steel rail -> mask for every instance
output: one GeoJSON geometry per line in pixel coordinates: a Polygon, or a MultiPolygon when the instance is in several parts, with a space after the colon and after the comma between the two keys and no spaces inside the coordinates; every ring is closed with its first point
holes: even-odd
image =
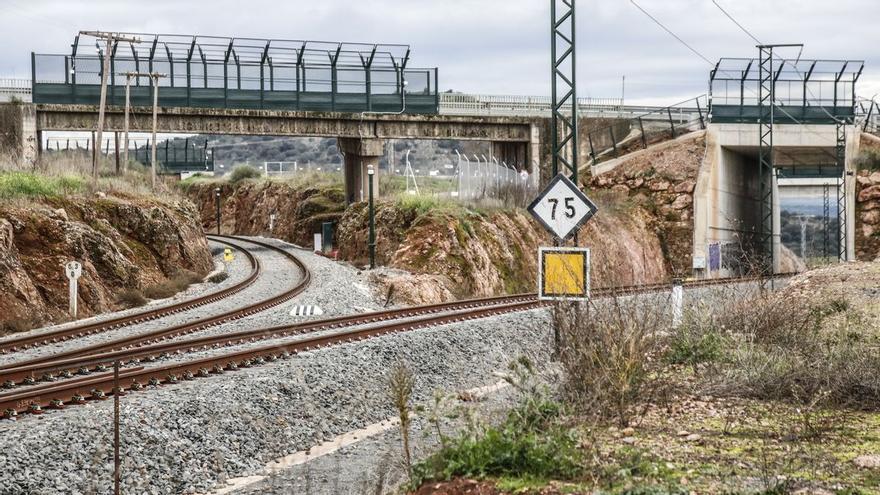
{"type": "MultiPolygon", "coordinates": [[[[392,318],[400,319],[428,313],[428,317],[363,329],[358,329],[302,340],[240,351],[234,353],[200,359],[196,363],[213,362],[212,370],[216,373],[252,364],[252,360],[236,362],[237,356],[250,355],[254,352],[266,353],[255,358],[260,362],[277,359],[281,355],[288,355],[305,345],[306,350],[311,349],[310,342],[318,347],[344,341],[351,342],[353,337],[374,336],[396,331],[416,329],[448,323],[473,319],[496,314],[532,309],[549,303],[536,300],[534,293],[520,295],[478,299],[358,315],[340,317],[303,324],[204,338],[137,349],[133,352],[120,352],[97,356],[88,356],[86,361],[72,361],[51,363],[55,368],[65,370],[65,376],[73,376],[71,365],[78,365],[84,369],[106,371],[109,363],[118,360],[138,365],[145,355],[152,361],[159,354],[166,355],[212,349],[225,345],[234,345],[254,342],[259,339],[283,337],[287,329],[302,334],[332,329],[340,326],[363,325],[392,318]],[[469,310],[463,313],[446,314],[438,316],[429,314],[453,310],[469,310]],[[225,361],[218,369],[215,361],[225,361]],[[270,352],[280,350],[281,354],[270,352]]],[[[669,284],[649,284],[651,285],[613,287],[596,289],[595,294],[600,297],[631,295],[642,293],[663,292],[670,289],[669,284]]],[[[702,280],[686,282],[685,286],[690,288],[757,281],[759,277],[746,278],[702,280]]],[[[22,391],[0,397],[8,404],[23,397],[34,397],[37,392],[33,386],[22,391]]],[[[22,408],[7,411],[0,405],[0,417],[16,415],[22,408]]],[[[210,374],[206,368],[198,368],[198,375],[203,376],[210,374]]],[[[33,377],[34,369],[16,371],[33,377]]],[[[190,379],[196,375],[191,368],[183,376],[190,379]]],[[[51,384],[42,385],[39,390],[55,390],[51,384]]],[[[81,376],[78,380],[88,384],[96,383],[81,376]]],[[[151,380],[152,384],[159,384],[161,380],[152,375],[151,380]]],[[[791,274],[778,274],[776,278],[787,277],[791,274]]],[[[81,386],[76,394],[83,396],[81,386]]],[[[37,404],[35,412],[39,412],[41,406],[37,404]]],[[[178,380],[175,374],[169,381],[178,380]]]]}
{"type": "Polygon", "coordinates": [[[170,305],[91,323],[62,328],[57,330],[33,335],[29,335],[0,341],[0,354],[41,346],[108,331],[155,319],[213,303],[237,293],[254,284],[260,273],[260,264],[248,250],[236,244],[221,240],[217,241],[240,250],[245,254],[251,266],[251,272],[247,278],[227,288],[198,297],[170,305]]]}
{"type": "MultiPolygon", "coordinates": [[[[393,322],[378,326],[345,331],[289,342],[238,351],[227,354],[149,368],[129,369],[120,374],[120,383],[125,382],[130,390],[139,390],[148,385],[154,386],[177,383],[181,380],[191,380],[197,377],[207,377],[288,357],[305,352],[342,343],[349,343],[379,336],[492,316],[498,314],[536,309],[551,303],[534,299],[530,301],[476,308],[469,312],[428,316],[409,321],[393,322]]],[[[127,391],[124,385],[117,391],[113,374],[105,373],[100,375],[0,395],[0,418],[15,418],[19,412],[41,413],[43,407],[64,408],[65,402],[84,403],[90,400],[102,400],[112,393],[123,394],[127,391]]],[[[616,287],[597,289],[595,293],[609,296],[656,292],[668,290],[670,284],[652,284],[643,286],[616,287]]],[[[760,280],[761,276],[729,279],[715,279],[684,282],[685,287],[694,288],[760,280]]],[[[791,274],[778,274],[771,278],[787,277],[791,274]]]]}
{"type": "Polygon", "coordinates": [[[52,360],[47,362],[18,366],[0,371],[0,383],[8,388],[20,384],[30,385],[40,381],[50,381],[59,378],[68,378],[78,374],[85,374],[94,370],[104,371],[117,359],[123,364],[131,362],[138,363],[142,360],[151,361],[163,356],[243,344],[295,335],[299,335],[359,325],[364,325],[396,319],[402,319],[442,312],[459,311],[489,306],[536,301],[535,294],[483,298],[342,316],[296,324],[271,327],[169,342],[162,342],[146,346],[122,349],[110,352],[52,360]]]}
{"type": "MultiPolygon", "coordinates": [[[[294,287],[282,293],[252,304],[221,313],[217,315],[145,333],[41,357],[0,366],[0,373],[8,369],[47,362],[70,357],[84,356],[147,344],[178,337],[209,327],[245,317],[265,310],[283,303],[304,291],[311,281],[311,274],[302,262],[297,258],[284,250],[263,242],[246,239],[241,240],[279,252],[293,262],[303,274],[302,280],[294,287]]],[[[228,235],[219,237],[233,238],[228,235]]],[[[214,235],[209,237],[218,237],[214,235]]]]}

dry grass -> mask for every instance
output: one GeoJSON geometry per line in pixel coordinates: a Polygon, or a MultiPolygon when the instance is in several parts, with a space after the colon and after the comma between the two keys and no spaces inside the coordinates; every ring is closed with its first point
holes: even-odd
{"type": "Polygon", "coordinates": [[[661,336],[669,325],[668,314],[659,301],[651,298],[637,299],[616,296],[609,299],[591,301],[584,303],[558,303],[553,310],[553,324],[559,339],[559,358],[566,377],[561,385],[563,396],[581,413],[605,419],[614,419],[622,426],[628,425],[636,405],[651,401],[663,388],[656,376],[656,359],[661,349],[661,336]]]}
{"type": "Polygon", "coordinates": [[[150,299],[164,299],[172,296],[186,289],[193,284],[202,282],[203,277],[196,273],[186,270],[182,270],[166,281],[147,287],[143,291],[143,295],[150,299]]]}
{"type": "Polygon", "coordinates": [[[148,301],[142,292],[136,289],[123,289],[119,294],[117,298],[117,303],[127,308],[139,307],[145,305],[148,301]]]}

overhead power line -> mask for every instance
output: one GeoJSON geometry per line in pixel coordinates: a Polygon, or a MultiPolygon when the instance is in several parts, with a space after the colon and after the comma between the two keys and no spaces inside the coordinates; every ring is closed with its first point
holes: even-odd
{"type": "Polygon", "coordinates": [[[729,19],[736,25],[746,34],[757,43],[760,45],[764,44],[741,24],[715,0],[711,0],[714,5],[729,19]]]}
{"type": "Polygon", "coordinates": [[[633,0],[630,0],[631,3],[654,22],[672,36],[696,55],[702,59],[711,66],[714,66],[714,63],[672,31],[663,24],[633,0]]]}

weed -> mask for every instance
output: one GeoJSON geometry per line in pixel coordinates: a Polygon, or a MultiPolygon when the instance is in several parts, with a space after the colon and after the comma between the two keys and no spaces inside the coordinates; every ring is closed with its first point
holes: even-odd
{"type": "Polygon", "coordinates": [[[415,382],[412,371],[403,363],[399,363],[391,369],[388,381],[389,391],[389,396],[397,410],[400,423],[402,441],[405,464],[411,480],[412,478],[412,463],[410,445],[410,428],[411,424],[410,407],[410,403],[415,382]]]}
{"type": "Polygon", "coordinates": [[[14,317],[7,320],[0,322],[0,336],[10,334],[28,331],[40,325],[40,321],[33,317],[14,317]]]}
{"type": "Polygon", "coordinates": [[[208,278],[208,282],[216,284],[218,284],[228,279],[229,275],[228,273],[224,271],[225,272],[219,272],[215,274],[208,278]]]}

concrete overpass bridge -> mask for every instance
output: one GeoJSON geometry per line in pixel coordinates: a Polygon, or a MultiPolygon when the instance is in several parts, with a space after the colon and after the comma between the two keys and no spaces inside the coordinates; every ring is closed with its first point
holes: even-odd
{"type": "MultiPolygon", "coordinates": [[[[187,133],[321,137],[337,138],[345,161],[347,199],[354,202],[364,196],[367,166],[377,168],[385,139],[444,139],[489,141],[494,157],[529,173],[535,183],[540,180],[540,164],[549,163],[550,99],[546,97],[510,97],[441,93],[438,89],[438,69],[411,68],[409,46],[125,33],[125,37],[142,39],[140,43],[116,41],[110,48],[105,131],[122,131],[126,91],[132,104],[131,132],[150,132],[154,87],[146,80],[125,77],[128,72],[160,72],[166,75],[158,84],[158,133],[187,133]]],[[[33,103],[20,106],[21,152],[25,160],[35,160],[40,151],[44,131],[91,131],[97,127],[105,45],[100,40],[77,35],[68,54],[32,54],[32,76],[28,90],[33,103]],[[93,41],[98,53],[88,53],[93,41]]],[[[635,117],[641,129],[680,127],[704,121],[706,104],[698,98],[672,108],[625,106],[617,99],[579,99],[582,163],[616,148],[617,141],[631,132],[630,118],[635,117]]],[[[7,93],[27,90],[29,85],[18,82],[7,93]]]]}

